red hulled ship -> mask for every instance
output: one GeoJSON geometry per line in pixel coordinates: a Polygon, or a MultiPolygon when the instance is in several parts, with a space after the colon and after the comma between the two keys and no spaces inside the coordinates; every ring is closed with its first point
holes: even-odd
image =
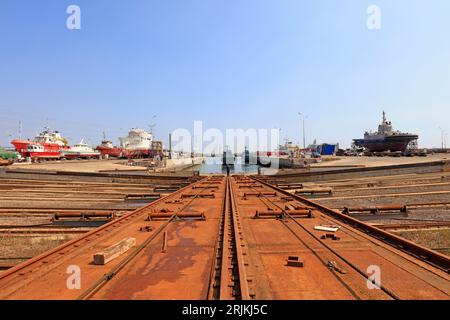
{"type": "Polygon", "coordinates": [[[33,138],[33,140],[16,139],[10,142],[15,147],[16,151],[20,153],[23,157],[42,158],[60,158],[63,150],[69,149],[69,147],[66,139],[62,137],[58,131],[53,131],[46,127],[43,131],[33,138]]]}

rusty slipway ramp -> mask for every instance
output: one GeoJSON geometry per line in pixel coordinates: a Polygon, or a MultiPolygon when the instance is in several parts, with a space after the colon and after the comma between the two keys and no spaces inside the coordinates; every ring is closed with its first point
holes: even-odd
{"type": "Polygon", "coordinates": [[[235,300],[270,299],[450,299],[450,261],[448,257],[419,246],[374,227],[253,178],[242,176],[212,176],[196,182],[61,246],[0,274],[0,299],[220,299],[235,300]]]}

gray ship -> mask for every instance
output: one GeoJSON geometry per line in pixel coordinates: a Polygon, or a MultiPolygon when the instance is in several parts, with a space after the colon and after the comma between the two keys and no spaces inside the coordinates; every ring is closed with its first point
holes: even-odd
{"type": "Polygon", "coordinates": [[[399,151],[403,152],[407,150],[408,146],[411,142],[416,141],[419,137],[417,134],[405,133],[398,131],[394,131],[391,122],[386,120],[386,115],[383,110],[383,114],[382,123],[378,127],[378,132],[366,132],[364,135],[364,139],[353,139],[354,145],[359,147],[363,147],[372,152],[379,152],[388,151],[395,152],[399,151]]]}

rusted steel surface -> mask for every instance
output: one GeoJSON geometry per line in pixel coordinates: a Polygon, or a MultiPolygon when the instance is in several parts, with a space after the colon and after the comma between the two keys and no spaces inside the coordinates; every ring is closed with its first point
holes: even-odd
{"type": "MultiPolygon", "coordinates": [[[[329,213],[329,209],[294,195],[292,199],[281,203],[275,200],[286,195],[286,191],[266,185],[267,190],[277,190],[277,197],[242,198],[237,196],[237,206],[247,221],[243,226],[247,238],[254,269],[258,271],[256,275],[258,285],[255,290],[256,297],[274,299],[450,299],[450,277],[446,269],[448,258],[444,257],[440,268],[429,264],[429,262],[406,253],[391,245],[383,242],[367,233],[371,228],[355,228],[349,225],[355,219],[339,220],[329,213]],[[370,290],[366,284],[372,267],[379,267],[381,274],[381,290],[370,290]],[[301,205],[314,208],[312,217],[293,217],[286,208],[301,205]],[[254,219],[254,210],[284,211],[283,216],[272,219],[254,219]],[[336,241],[333,236],[326,237],[326,233],[313,229],[320,225],[335,225],[341,228],[335,233],[336,241]],[[302,267],[286,267],[286,259],[291,256],[296,256],[302,263],[302,267]]],[[[399,238],[389,238],[399,246],[403,243],[399,238]]]]}
{"type": "Polygon", "coordinates": [[[217,237],[218,224],[222,199],[225,192],[225,177],[211,177],[194,183],[198,186],[218,185],[219,189],[192,188],[188,186],[141,209],[136,210],[55,249],[28,261],[0,275],[0,299],[78,299],[206,299],[208,289],[209,275],[205,270],[210,270],[213,263],[214,244],[217,237]],[[112,261],[106,266],[96,266],[91,263],[94,254],[120,241],[127,237],[136,238],[136,246],[122,258],[112,261]],[[67,286],[67,269],[71,266],[79,266],[81,273],[81,290],[70,290],[67,286]],[[204,212],[205,220],[194,219],[176,216],[178,212],[204,212]],[[148,215],[163,211],[173,212],[171,219],[148,220],[148,215]],[[166,254],[161,252],[164,232],[167,232],[166,254]],[[217,193],[218,197],[200,197],[205,193],[217,193]],[[182,197],[184,194],[191,194],[188,198],[182,197]]]}
{"type": "Polygon", "coordinates": [[[0,299],[225,299],[229,300],[266,299],[450,299],[449,258],[421,247],[336,211],[269,185],[262,181],[243,176],[211,176],[187,186],[140,209],[136,210],[61,246],[0,274],[0,299]],[[137,244],[105,265],[94,265],[92,256],[118,243],[126,238],[135,238],[137,244]],[[74,265],[80,270],[80,288],[73,288],[67,283],[74,265]],[[373,273],[380,271],[379,289],[373,289],[373,273]],[[316,230],[317,226],[337,232],[316,230]]]}
{"type": "MultiPolygon", "coordinates": [[[[448,273],[450,272],[450,257],[444,255],[412,242],[384,231],[354,218],[319,204],[315,203],[310,200],[294,195],[295,199],[311,206],[315,206],[321,212],[352,226],[360,229],[364,232],[393,245],[397,246],[399,248],[425,260],[429,263],[433,264],[448,273]]],[[[280,193],[289,194],[284,190],[271,187],[278,190],[280,193]]]]}

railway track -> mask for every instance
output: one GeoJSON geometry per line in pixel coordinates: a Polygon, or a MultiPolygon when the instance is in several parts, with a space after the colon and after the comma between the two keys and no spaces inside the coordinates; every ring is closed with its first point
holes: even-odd
{"type": "Polygon", "coordinates": [[[69,242],[0,274],[0,299],[192,299],[197,300],[310,299],[450,299],[449,258],[373,227],[254,178],[239,176],[228,177],[212,176],[198,181],[69,242]],[[130,236],[137,242],[132,248],[105,265],[94,265],[93,255],[130,236]],[[75,275],[67,271],[74,266],[79,268],[79,288],[70,288],[67,280],[75,275]],[[332,226],[339,227],[336,232],[317,230],[332,226]],[[380,278],[373,277],[378,271],[380,278]]]}
{"type": "Polygon", "coordinates": [[[246,269],[248,265],[245,261],[246,249],[239,216],[234,200],[233,193],[228,178],[226,181],[226,190],[222,207],[222,213],[220,223],[219,237],[217,242],[214,268],[210,282],[210,291],[208,295],[208,299],[213,300],[250,300],[255,297],[254,293],[250,291],[249,286],[250,281],[248,278],[246,269]]]}

